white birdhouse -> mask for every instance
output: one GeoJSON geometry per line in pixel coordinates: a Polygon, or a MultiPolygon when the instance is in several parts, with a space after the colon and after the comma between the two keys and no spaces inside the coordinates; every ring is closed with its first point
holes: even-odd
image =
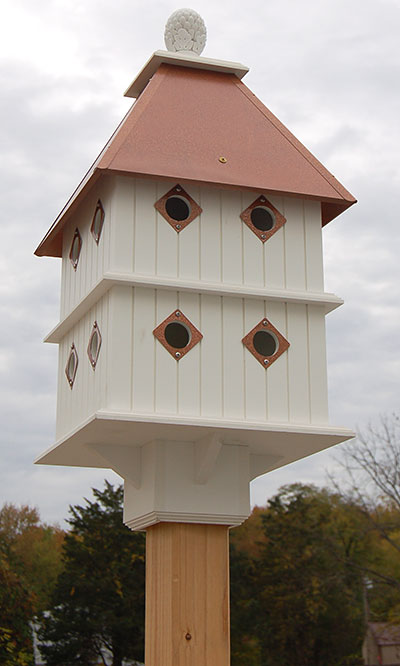
{"type": "Polygon", "coordinates": [[[165,32],[168,51],[156,51],[125,93],[135,103],[39,246],[36,255],[62,257],[61,320],[45,340],[60,345],[56,443],[37,460],[45,464],[112,468],[125,479],[125,523],[137,530],[161,521],[238,525],[249,513],[249,482],[257,476],[352,437],[351,431],[328,424],[325,327],[325,315],[343,303],[340,298],[324,291],[321,228],[356,201],[242,82],[247,66],[198,56],[206,39],[201,24],[194,38],[186,38],[174,19],[165,32]]]}

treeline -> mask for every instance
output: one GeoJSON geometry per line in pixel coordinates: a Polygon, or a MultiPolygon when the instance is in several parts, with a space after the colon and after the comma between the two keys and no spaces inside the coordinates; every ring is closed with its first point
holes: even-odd
{"type": "MultiPolygon", "coordinates": [[[[347,491],[296,484],[282,488],[264,507],[256,507],[247,521],[231,532],[231,626],[232,666],[351,666],[361,663],[361,647],[367,619],[400,623],[400,448],[394,439],[399,421],[393,421],[382,449],[382,431],[372,434],[348,450],[344,465],[349,483],[347,491]]],[[[115,488],[106,482],[103,490],[93,490],[93,499],[70,509],[68,532],[41,523],[36,510],[7,504],[0,511],[0,664],[27,666],[33,663],[30,622],[36,617],[43,656],[49,666],[109,664],[121,666],[123,660],[143,662],[145,534],[132,532],[122,523],[123,487],[115,488]]]]}

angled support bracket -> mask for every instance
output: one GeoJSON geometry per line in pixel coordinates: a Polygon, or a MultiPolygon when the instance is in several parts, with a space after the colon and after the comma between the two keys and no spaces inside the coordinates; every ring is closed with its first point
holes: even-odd
{"type": "Polygon", "coordinates": [[[212,434],[195,442],[194,447],[195,479],[195,483],[202,485],[206,484],[212,473],[216,463],[217,459],[222,448],[222,444],[217,434],[212,434]]]}
{"type": "Polygon", "coordinates": [[[113,444],[93,444],[89,446],[108,464],[108,467],[117,473],[125,480],[129,481],[136,489],[140,489],[142,472],[141,471],[141,448],[137,446],[128,446],[113,444]]]}

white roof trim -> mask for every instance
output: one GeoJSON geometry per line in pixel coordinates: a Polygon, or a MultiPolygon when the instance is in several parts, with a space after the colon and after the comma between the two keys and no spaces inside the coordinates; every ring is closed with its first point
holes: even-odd
{"type": "Polygon", "coordinates": [[[162,63],[170,64],[184,67],[214,71],[223,73],[234,74],[241,80],[250,69],[241,63],[207,58],[186,53],[172,52],[161,50],[157,50],[150,58],[125,92],[123,96],[137,98],[146,86],[151,78],[162,63]]]}

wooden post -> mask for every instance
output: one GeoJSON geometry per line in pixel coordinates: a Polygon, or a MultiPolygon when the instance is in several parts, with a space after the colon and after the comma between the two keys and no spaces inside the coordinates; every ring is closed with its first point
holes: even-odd
{"type": "Polygon", "coordinates": [[[172,523],[159,523],[147,529],[146,546],[146,619],[145,666],[230,666],[229,607],[229,554],[228,527],[219,525],[172,523]]]}

